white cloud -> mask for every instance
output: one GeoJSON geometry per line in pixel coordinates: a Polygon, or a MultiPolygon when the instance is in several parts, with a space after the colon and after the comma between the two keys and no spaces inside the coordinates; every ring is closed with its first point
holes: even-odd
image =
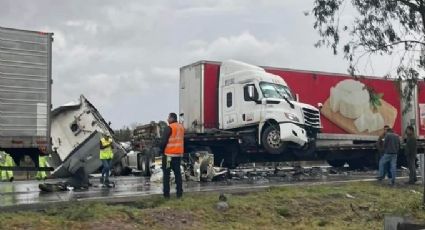
{"type": "Polygon", "coordinates": [[[174,84],[177,79],[178,79],[179,75],[179,69],[177,68],[173,68],[157,67],[153,67],[151,71],[152,74],[160,77],[160,80],[168,81],[172,81],[174,84]]]}
{"type": "Polygon", "coordinates": [[[290,47],[289,43],[283,38],[279,39],[261,40],[256,37],[249,32],[244,32],[238,35],[233,35],[226,37],[220,37],[210,42],[200,41],[192,41],[188,43],[189,48],[196,46],[191,54],[194,58],[199,57],[206,59],[218,60],[235,59],[261,65],[277,63],[283,63],[285,60],[289,62],[289,58],[286,56],[286,52],[290,47]]]}
{"type": "Polygon", "coordinates": [[[83,94],[97,104],[100,108],[105,107],[114,107],[114,103],[119,103],[121,99],[130,98],[142,90],[146,90],[150,87],[147,83],[147,77],[141,70],[136,69],[130,72],[125,72],[117,74],[100,73],[87,75],[76,75],[72,77],[72,82],[62,81],[55,85],[54,89],[61,92],[64,97],[68,98],[69,96],[78,97],[78,95],[83,94]]]}
{"type": "Polygon", "coordinates": [[[93,34],[96,34],[98,31],[98,25],[96,22],[88,20],[70,20],[65,22],[65,25],[72,27],[82,27],[84,30],[93,34]]]}

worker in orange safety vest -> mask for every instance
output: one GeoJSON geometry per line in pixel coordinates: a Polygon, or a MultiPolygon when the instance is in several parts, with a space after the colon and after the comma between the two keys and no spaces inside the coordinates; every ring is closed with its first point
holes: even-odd
{"type": "Polygon", "coordinates": [[[177,197],[181,198],[183,194],[182,184],[181,165],[181,161],[184,151],[184,129],[182,125],[177,122],[177,115],[174,113],[170,113],[168,119],[169,126],[165,128],[163,137],[162,138],[161,151],[163,154],[162,160],[163,180],[163,194],[165,198],[170,198],[170,176],[171,170],[173,170],[175,177],[177,197]]]}

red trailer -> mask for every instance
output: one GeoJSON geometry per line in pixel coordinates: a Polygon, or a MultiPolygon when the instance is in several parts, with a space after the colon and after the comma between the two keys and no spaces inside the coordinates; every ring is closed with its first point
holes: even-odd
{"type": "Polygon", "coordinates": [[[393,80],[376,77],[362,76],[356,78],[343,74],[272,67],[258,67],[235,61],[218,62],[200,61],[180,68],[180,111],[181,121],[186,129],[185,148],[187,152],[206,151],[213,153],[215,157],[215,163],[233,166],[243,162],[313,160],[327,160],[332,166],[341,166],[347,163],[354,168],[366,166],[376,166],[379,158],[376,144],[386,125],[392,127],[397,134],[403,135],[403,130],[409,125],[416,127],[420,146],[423,146],[425,133],[425,82],[420,82],[414,92],[410,110],[403,114],[403,109],[406,103],[400,99],[399,91],[404,85],[393,80]]]}

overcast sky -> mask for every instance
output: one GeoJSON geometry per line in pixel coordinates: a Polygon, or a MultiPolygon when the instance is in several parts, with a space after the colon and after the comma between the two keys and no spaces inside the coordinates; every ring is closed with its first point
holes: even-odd
{"type": "MultiPolygon", "coordinates": [[[[229,59],[241,60],[251,64],[346,73],[347,63],[339,56],[333,56],[328,48],[316,49],[313,45],[318,38],[317,32],[313,30],[313,17],[304,15],[304,11],[311,11],[313,0],[215,0],[165,1],[161,0],[143,1],[90,1],[84,0],[68,1],[46,0],[1,0],[0,5],[0,26],[54,32],[53,55],[53,101],[54,107],[77,99],[83,93],[100,111],[106,120],[110,120],[114,129],[136,122],[141,123],[166,119],[169,111],[178,111],[178,80],[180,67],[200,60],[210,60],[221,61],[229,59]]],[[[365,69],[368,74],[381,75],[388,69],[388,62],[379,59],[373,68],[365,69]]]]}

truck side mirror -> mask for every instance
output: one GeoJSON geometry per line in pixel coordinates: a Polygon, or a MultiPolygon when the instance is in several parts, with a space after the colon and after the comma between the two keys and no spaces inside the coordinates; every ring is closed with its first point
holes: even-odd
{"type": "Polygon", "coordinates": [[[255,100],[255,87],[253,85],[249,85],[247,86],[248,88],[247,87],[248,92],[248,96],[251,100],[255,100]]]}

